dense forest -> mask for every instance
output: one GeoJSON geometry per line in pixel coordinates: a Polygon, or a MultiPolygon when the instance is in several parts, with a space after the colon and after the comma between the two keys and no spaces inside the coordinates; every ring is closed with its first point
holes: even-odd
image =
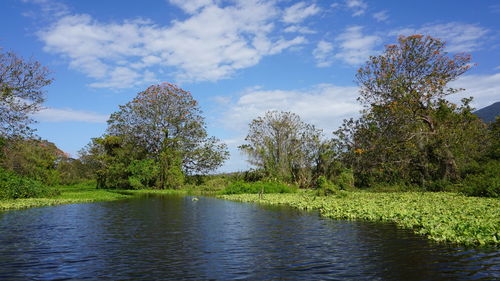
{"type": "Polygon", "coordinates": [[[445,50],[445,43],[429,36],[415,35],[398,38],[397,45],[388,45],[381,55],[370,57],[354,76],[361,90],[358,101],[364,106],[359,118],[346,120],[333,135],[303,121],[297,114],[290,112],[270,111],[251,121],[245,143],[239,147],[256,169],[229,174],[213,174],[229,156],[226,145],[216,138],[208,135],[202,111],[190,93],[170,83],[150,86],[110,116],[105,134],[92,140],[80,152],[78,160],[71,158],[52,143],[38,138],[30,126],[34,121],[30,115],[39,110],[44,100],[44,88],[53,81],[48,70],[35,60],[26,60],[11,52],[0,52],[0,198],[23,198],[58,194],[55,186],[93,180],[98,189],[181,189],[187,186],[195,189],[228,193],[255,193],[290,192],[297,188],[316,189],[319,195],[335,194],[340,190],[367,189],[381,191],[452,191],[474,196],[496,197],[500,196],[500,118],[487,124],[478,118],[470,105],[472,98],[462,100],[459,105],[451,102],[446,98],[464,89],[449,88],[449,84],[471,68],[471,57],[463,54],[449,55],[445,50]]]}

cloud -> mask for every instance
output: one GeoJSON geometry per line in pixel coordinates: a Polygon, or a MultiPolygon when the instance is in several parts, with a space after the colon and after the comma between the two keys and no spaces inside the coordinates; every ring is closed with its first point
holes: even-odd
{"type": "Polygon", "coordinates": [[[47,18],[50,17],[61,17],[69,14],[70,10],[66,5],[57,1],[49,0],[22,0],[23,3],[29,3],[37,5],[40,9],[39,13],[30,12],[22,14],[29,17],[33,17],[42,16],[47,18]]]}
{"type": "Polygon", "coordinates": [[[210,0],[192,0],[188,1],[184,0],[170,0],[169,2],[172,4],[177,6],[187,13],[192,14],[193,14],[200,10],[201,8],[215,4],[214,3],[214,1],[210,0]]]}
{"type": "Polygon", "coordinates": [[[316,66],[321,67],[326,67],[330,66],[333,62],[332,57],[333,59],[333,45],[326,41],[322,40],[320,41],[319,41],[316,47],[313,51],[313,55],[316,61],[316,66]]]}
{"type": "Polygon", "coordinates": [[[346,0],[346,5],[349,9],[353,11],[353,16],[359,16],[364,14],[368,7],[368,5],[362,0],[346,0]]]}
{"type": "Polygon", "coordinates": [[[50,108],[45,108],[33,115],[37,120],[45,122],[75,122],[98,123],[106,123],[109,117],[109,115],[100,114],[91,112],[77,110],[65,108],[66,109],[50,108]]]}
{"type": "Polygon", "coordinates": [[[253,119],[264,114],[267,110],[277,110],[290,111],[300,115],[302,119],[309,123],[313,124],[329,133],[339,127],[343,119],[356,115],[361,108],[356,99],[358,95],[358,87],[354,86],[350,87],[342,87],[329,84],[320,84],[311,88],[303,90],[266,90],[258,88],[253,88],[249,89],[242,94],[238,100],[231,105],[225,105],[230,108],[223,115],[221,121],[225,127],[238,131],[246,132],[247,126],[253,119]]]}
{"type": "Polygon", "coordinates": [[[292,25],[287,27],[284,29],[284,32],[289,33],[296,33],[309,34],[313,34],[317,33],[317,32],[307,27],[296,25],[292,25]]]}
{"type": "Polygon", "coordinates": [[[489,30],[480,26],[481,25],[455,22],[449,22],[451,23],[437,24],[428,24],[418,28],[406,28],[393,31],[390,35],[406,35],[419,34],[430,35],[444,40],[447,44],[447,51],[452,52],[470,52],[479,49],[484,41],[484,37],[489,31],[489,30]]]}
{"type": "Polygon", "coordinates": [[[283,21],[286,23],[299,23],[306,19],[308,17],[312,16],[316,14],[321,10],[314,4],[307,6],[308,5],[304,2],[299,2],[284,10],[283,21]]]}
{"type": "MultiPolygon", "coordinates": [[[[127,20],[120,23],[103,23],[87,15],[66,15],[56,21],[49,27],[39,32],[39,38],[45,43],[44,50],[61,56],[69,61],[70,67],[77,70],[94,79],[93,87],[118,88],[126,88],[166,79],[162,77],[156,77],[153,73],[162,71],[175,78],[178,82],[187,81],[215,81],[229,77],[239,70],[256,65],[263,57],[279,53],[293,46],[305,43],[305,37],[299,36],[290,38],[274,35],[274,22],[278,19],[280,14],[273,2],[256,1],[237,1],[230,5],[219,6],[212,1],[171,1],[190,15],[186,19],[173,21],[169,26],[161,26],[147,20],[127,20]]],[[[314,11],[310,5],[307,9],[309,14],[314,11]]]]}
{"type": "Polygon", "coordinates": [[[335,53],[335,58],[343,61],[346,63],[354,66],[364,62],[372,55],[376,52],[375,49],[376,46],[381,43],[382,40],[383,39],[376,35],[365,35],[362,33],[363,27],[359,26],[353,26],[347,28],[343,33],[338,36],[335,40],[339,45],[339,51],[335,53]]]}
{"type": "Polygon", "coordinates": [[[383,10],[385,11],[381,11],[373,14],[373,18],[379,22],[383,22],[387,21],[389,17],[387,13],[387,11],[383,10]]]}
{"type": "Polygon", "coordinates": [[[500,101],[500,73],[494,73],[496,74],[484,75],[465,75],[461,77],[457,80],[450,84],[451,87],[458,88],[462,88],[466,91],[450,96],[450,100],[455,102],[459,102],[463,98],[472,96],[474,99],[472,105],[478,109],[489,105],[495,102],[500,101]]]}

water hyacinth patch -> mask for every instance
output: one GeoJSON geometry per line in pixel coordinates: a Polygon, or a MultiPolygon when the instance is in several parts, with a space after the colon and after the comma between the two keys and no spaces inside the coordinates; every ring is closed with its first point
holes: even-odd
{"type": "Polygon", "coordinates": [[[441,193],[419,192],[394,193],[352,192],[343,192],[342,196],[338,195],[332,196],[317,196],[312,192],[300,192],[292,194],[265,194],[260,200],[257,194],[224,195],[220,198],[244,202],[255,202],[276,205],[282,204],[306,210],[318,210],[322,216],[336,219],[382,221],[395,223],[398,227],[413,229],[415,233],[425,236],[432,240],[439,242],[449,242],[464,245],[500,245],[500,200],[493,198],[468,197],[454,193],[441,193]]]}

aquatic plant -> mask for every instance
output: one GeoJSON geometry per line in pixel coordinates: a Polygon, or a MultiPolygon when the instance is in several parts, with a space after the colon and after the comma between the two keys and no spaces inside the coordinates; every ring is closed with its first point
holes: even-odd
{"type": "Polygon", "coordinates": [[[332,196],[316,196],[315,192],[308,191],[291,194],[266,194],[261,198],[253,194],[227,195],[219,196],[225,199],[246,202],[254,202],[277,205],[287,205],[301,209],[310,210],[318,210],[322,216],[336,219],[381,221],[394,223],[399,227],[411,229],[416,233],[438,242],[450,242],[465,245],[500,245],[500,200],[493,198],[466,197],[457,193],[446,193],[416,192],[394,193],[352,192],[344,192],[340,195],[332,196]]]}

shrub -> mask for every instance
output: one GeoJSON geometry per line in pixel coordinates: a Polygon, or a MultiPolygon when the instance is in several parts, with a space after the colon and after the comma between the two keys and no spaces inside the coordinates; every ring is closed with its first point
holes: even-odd
{"type": "Polygon", "coordinates": [[[158,176],[159,172],[159,167],[156,162],[152,159],[146,159],[144,160],[136,160],[132,161],[128,167],[128,170],[131,175],[128,178],[130,186],[134,189],[142,189],[155,186],[156,180],[158,176]]]}
{"type": "Polygon", "coordinates": [[[326,196],[338,193],[339,189],[340,190],[339,186],[338,186],[331,182],[323,176],[319,176],[321,177],[318,177],[316,182],[317,190],[317,194],[321,196],[326,196]]]}
{"type": "Polygon", "coordinates": [[[466,195],[470,196],[491,197],[500,197],[500,161],[495,161],[493,160],[488,162],[482,166],[482,172],[475,174],[471,174],[466,177],[463,184],[462,192],[466,195]]]}
{"type": "Polygon", "coordinates": [[[0,199],[13,199],[24,198],[37,197],[57,195],[59,193],[57,190],[48,188],[38,181],[30,179],[25,177],[19,176],[12,172],[6,171],[0,168],[0,199]]]}
{"type": "Polygon", "coordinates": [[[337,185],[341,190],[350,190],[354,189],[354,176],[352,170],[348,169],[345,169],[340,172],[340,174],[333,179],[333,184],[337,185]]]}
{"type": "Polygon", "coordinates": [[[250,182],[236,181],[236,182],[229,184],[225,189],[220,192],[220,194],[255,194],[263,192],[264,193],[291,193],[296,191],[296,187],[288,185],[287,184],[275,181],[269,181],[263,182],[265,181],[250,182]]]}

